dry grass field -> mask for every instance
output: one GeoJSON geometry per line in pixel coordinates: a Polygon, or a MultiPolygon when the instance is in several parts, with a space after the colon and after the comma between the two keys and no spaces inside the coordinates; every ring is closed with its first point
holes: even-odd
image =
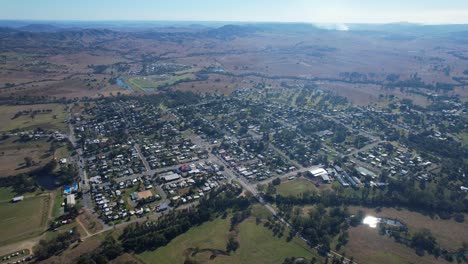
{"type": "Polygon", "coordinates": [[[50,144],[44,139],[22,142],[17,141],[19,137],[11,137],[8,139],[0,141],[0,177],[3,177],[27,172],[36,169],[50,161],[54,157],[49,152],[50,144]],[[25,157],[31,157],[35,165],[27,167],[25,163],[25,157]]]}
{"type": "Polygon", "coordinates": [[[373,264],[377,263],[384,264],[396,264],[423,263],[428,264],[445,263],[449,263],[442,259],[437,259],[430,255],[426,255],[421,257],[416,254],[413,249],[397,243],[387,236],[383,236],[379,235],[377,229],[373,229],[367,226],[361,225],[355,228],[350,227],[349,234],[349,240],[348,244],[340,249],[338,253],[345,253],[347,257],[353,256],[355,261],[358,263],[367,264],[373,264]]]}

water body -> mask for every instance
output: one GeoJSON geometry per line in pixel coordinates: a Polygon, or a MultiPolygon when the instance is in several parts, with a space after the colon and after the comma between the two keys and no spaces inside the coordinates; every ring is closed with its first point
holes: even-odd
{"type": "Polygon", "coordinates": [[[146,91],[149,92],[158,91],[158,88],[155,88],[149,87],[147,88],[142,88],[146,91]]]}
{"type": "Polygon", "coordinates": [[[123,89],[128,90],[132,90],[132,87],[125,83],[122,79],[118,78],[116,81],[117,85],[121,86],[123,89]]]}
{"type": "Polygon", "coordinates": [[[42,188],[48,190],[53,190],[60,186],[56,183],[56,177],[51,175],[40,175],[42,176],[37,176],[35,180],[38,185],[42,188]]]}

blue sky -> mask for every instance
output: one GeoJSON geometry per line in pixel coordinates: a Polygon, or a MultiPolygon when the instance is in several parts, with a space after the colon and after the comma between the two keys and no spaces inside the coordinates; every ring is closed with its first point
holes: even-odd
{"type": "Polygon", "coordinates": [[[459,23],[468,23],[468,0],[306,0],[235,0],[231,1],[223,0],[138,0],[0,0],[0,19],[58,20],[172,20],[201,21],[270,21],[293,22],[344,23],[376,23],[399,22],[403,21],[430,24],[459,23]]]}

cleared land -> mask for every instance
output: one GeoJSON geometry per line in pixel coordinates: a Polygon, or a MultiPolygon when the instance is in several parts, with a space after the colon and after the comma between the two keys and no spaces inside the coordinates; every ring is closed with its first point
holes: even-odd
{"type": "Polygon", "coordinates": [[[280,185],[276,187],[277,189],[277,193],[284,196],[297,196],[303,193],[307,192],[318,191],[318,190],[314,185],[313,183],[306,179],[294,179],[296,180],[287,181],[283,181],[280,185]]]}
{"type": "Polygon", "coordinates": [[[37,128],[41,128],[46,130],[59,131],[65,132],[67,128],[66,124],[64,123],[66,116],[65,105],[59,104],[40,104],[36,105],[26,105],[10,106],[4,105],[0,106],[0,122],[2,125],[0,128],[0,132],[10,131],[15,129],[22,130],[31,130],[37,128]],[[15,117],[15,115],[20,112],[24,112],[19,116],[15,117]],[[36,114],[32,113],[37,110],[36,114]]]}
{"type": "Polygon", "coordinates": [[[253,217],[247,219],[238,226],[238,240],[240,245],[236,252],[229,256],[223,255],[218,255],[215,259],[209,260],[213,249],[221,250],[225,250],[229,234],[230,217],[223,219],[217,219],[194,228],[170,242],[167,246],[160,248],[152,252],[146,252],[137,256],[145,263],[183,263],[187,255],[191,253],[193,249],[198,247],[201,252],[192,257],[200,263],[281,263],[287,256],[306,257],[310,259],[314,256],[301,241],[294,239],[290,242],[287,242],[285,237],[279,238],[273,236],[272,232],[261,224],[257,225],[253,217]]]}
{"type": "MultiPolygon", "coordinates": [[[[461,223],[451,220],[434,219],[416,212],[412,212],[407,210],[399,210],[392,208],[384,208],[378,213],[372,209],[360,207],[350,207],[350,213],[356,213],[358,209],[363,211],[370,215],[378,217],[385,217],[398,219],[407,224],[410,232],[414,232],[420,229],[425,228],[429,229],[435,237],[438,243],[444,248],[451,250],[456,250],[462,247],[462,242],[468,242],[468,224],[466,221],[461,223]]],[[[468,219],[467,214],[464,219],[468,219]]]]}
{"type": "Polygon", "coordinates": [[[103,229],[103,227],[96,217],[87,210],[86,209],[78,216],[77,220],[78,219],[88,231],[89,233],[93,234],[103,229]]]}
{"type": "Polygon", "coordinates": [[[45,228],[47,223],[50,199],[48,195],[43,195],[39,196],[35,196],[25,197],[24,201],[16,203],[12,203],[9,201],[4,201],[0,202],[0,228],[1,232],[0,241],[0,245],[5,245],[14,242],[40,235],[45,228]]]}
{"type": "Polygon", "coordinates": [[[86,240],[84,243],[78,243],[77,246],[71,247],[59,255],[50,258],[41,262],[42,263],[58,264],[67,263],[76,263],[78,258],[83,255],[92,251],[99,247],[101,242],[102,238],[101,236],[96,236],[86,240]]]}
{"type": "Polygon", "coordinates": [[[54,157],[49,152],[50,145],[45,139],[33,140],[25,142],[19,141],[17,137],[11,137],[7,139],[0,141],[0,177],[8,176],[27,172],[36,169],[50,161],[54,157]],[[31,157],[34,164],[30,166],[26,166],[25,161],[25,157],[31,157]]]}

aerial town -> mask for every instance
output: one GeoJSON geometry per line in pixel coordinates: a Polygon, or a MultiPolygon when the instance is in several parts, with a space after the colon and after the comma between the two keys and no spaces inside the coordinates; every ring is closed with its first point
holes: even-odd
{"type": "Polygon", "coordinates": [[[323,264],[380,263],[468,263],[468,50],[468,24],[356,23],[325,25],[310,23],[257,22],[123,21],[54,21],[4,20],[0,12],[0,264],[41,263],[118,264],[165,263],[198,264],[235,263],[323,264]]]}

